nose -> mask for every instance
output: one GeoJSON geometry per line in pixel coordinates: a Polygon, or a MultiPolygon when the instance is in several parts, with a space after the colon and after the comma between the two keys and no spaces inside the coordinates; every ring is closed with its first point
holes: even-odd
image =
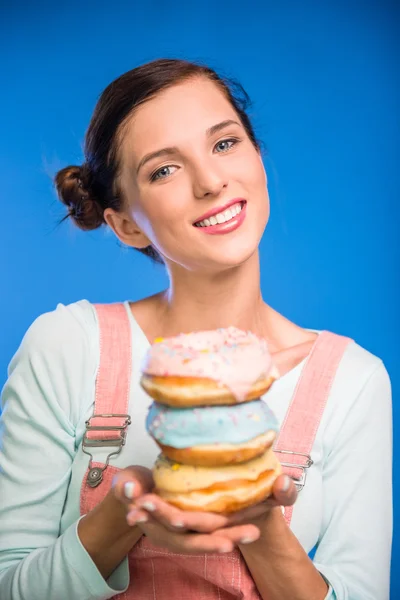
{"type": "Polygon", "coordinates": [[[219,196],[223,190],[225,190],[228,184],[228,179],[222,172],[217,170],[208,164],[209,165],[203,165],[197,169],[193,176],[193,189],[194,195],[197,199],[201,199],[219,196]]]}

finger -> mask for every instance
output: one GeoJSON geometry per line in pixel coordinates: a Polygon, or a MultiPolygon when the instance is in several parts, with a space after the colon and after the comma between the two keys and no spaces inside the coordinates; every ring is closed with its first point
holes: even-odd
{"type": "Polygon", "coordinates": [[[280,475],[275,482],[272,490],[272,494],[264,500],[257,504],[231,514],[227,516],[227,521],[225,526],[228,527],[241,523],[248,523],[265,514],[272,508],[290,505],[294,503],[297,497],[297,491],[292,479],[285,475],[280,475]]]}
{"type": "Polygon", "coordinates": [[[129,511],[126,516],[127,523],[131,526],[147,522],[149,520],[149,516],[148,513],[135,507],[130,510],[129,511]]]}
{"type": "Polygon", "coordinates": [[[252,524],[246,524],[242,525],[220,529],[215,531],[212,535],[221,536],[226,538],[230,540],[235,544],[248,544],[253,542],[257,540],[260,536],[260,531],[258,527],[252,524]]]}
{"type": "Polygon", "coordinates": [[[228,518],[227,526],[231,526],[236,523],[245,522],[249,522],[256,518],[257,518],[268,512],[271,508],[291,505],[297,500],[297,492],[296,487],[292,479],[286,475],[280,475],[275,482],[272,490],[272,494],[264,500],[257,504],[232,514],[228,518]]]}
{"type": "Polygon", "coordinates": [[[218,553],[230,552],[234,549],[234,544],[227,536],[196,533],[185,533],[171,532],[150,517],[148,522],[142,524],[141,529],[153,544],[175,551],[188,554],[207,553],[219,552],[218,553]]]}
{"type": "Polygon", "coordinates": [[[204,533],[212,532],[225,526],[229,522],[226,516],[205,512],[183,511],[171,505],[155,494],[148,494],[137,500],[136,506],[145,510],[152,515],[152,518],[157,520],[166,527],[170,529],[191,530],[204,533]]]}
{"type": "Polygon", "coordinates": [[[114,477],[112,485],[115,495],[121,502],[130,503],[140,496],[149,492],[153,489],[154,485],[152,475],[150,470],[139,466],[124,468],[114,477]]]}
{"type": "Polygon", "coordinates": [[[225,526],[228,527],[243,523],[250,523],[255,519],[266,513],[274,506],[276,506],[276,500],[273,498],[269,498],[262,502],[227,516],[227,521],[225,526]]]}
{"type": "Polygon", "coordinates": [[[288,506],[293,505],[297,498],[297,490],[292,478],[287,475],[282,474],[278,477],[275,482],[273,486],[273,499],[276,505],[284,506],[288,506]]]}
{"type": "Polygon", "coordinates": [[[186,529],[202,533],[211,533],[218,529],[228,526],[228,517],[224,515],[210,512],[182,511],[182,516],[186,529]]]}
{"type": "Polygon", "coordinates": [[[201,553],[225,553],[232,552],[235,546],[234,543],[225,536],[221,536],[206,534],[186,534],[184,542],[184,551],[192,554],[201,553]]]}

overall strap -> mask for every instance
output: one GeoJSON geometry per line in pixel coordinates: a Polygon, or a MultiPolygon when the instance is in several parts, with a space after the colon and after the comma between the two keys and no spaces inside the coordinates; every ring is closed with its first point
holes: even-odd
{"type": "MultiPolygon", "coordinates": [[[[344,353],[351,339],[324,331],[319,334],[302,372],[275,444],[274,450],[281,462],[285,473],[294,479],[298,490],[303,489],[306,479],[306,471],[313,463],[310,455],[318,429],[337,369],[344,353]]],[[[293,507],[291,506],[285,509],[285,517],[289,525],[291,520],[293,507]]]]}
{"type": "Polygon", "coordinates": [[[96,378],[96,384],[94,414],[86,422],[86,430],[82,445],[83,451],[91,456],[86,479],[87,484],[92,487],[99,485],[103,478],[103,473],[107,467],[110,457],[119,454],[125,442],[126,431],[131,421],[128,412],[132,363],[131,331],[129,318],[125,304],[114,304],[94,305],[96,311],[99,329],[100,341],[100,355],[99,366],[96,378]],[[104,447],[110,450],[104,466],[92,466],[93,453],[92,448],[104,447]]]}

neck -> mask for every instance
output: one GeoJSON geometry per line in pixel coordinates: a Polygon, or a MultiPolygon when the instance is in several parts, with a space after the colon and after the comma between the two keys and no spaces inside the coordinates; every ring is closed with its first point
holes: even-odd
{"type": "Polygon", "coordinates": [[[267,307],[262,298],[260,287],[260,280],[259,257],[257,252],[245,263],[237,267],[212,275],[203,275],[174,267],[170,272],[171,287],[161,295],[161,316],[163,335],[174,335],[180,332],[186,332],[213,329],[222,327],[235,326],[244,330],[250,330],[260,335],[265,335],[267,307]]]}

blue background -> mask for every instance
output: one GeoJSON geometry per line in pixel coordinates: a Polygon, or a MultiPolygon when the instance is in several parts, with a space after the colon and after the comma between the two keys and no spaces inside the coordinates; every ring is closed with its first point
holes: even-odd
{"type": "MultiPolygon", "coordinates": [[[[199,59],[242,82],[253,99],[252,116],[258,135],[267,145],[266,161],[273,213],[261,246],[264,297],[271,305],[302,326],[345,333],[384,360],[393,382],[395,434],[400,416],[396,402],[400,391],[399,356],[399,144],[399,3],[386,1],[287,2],[232,1],[174,2],[115,2],[87,2],[0,3],[1,98],[0,173],[1,214],[0,227],[0,383],[5,382],[7,365],[29,324],[42,312],[53,309],[58,302],[68,303],[83,298],[101,302],[138,298],[155,292],[166,284],[165,272],[134,251],[122,249],[107,231],[83,233],[66,224],[56,227],[64,213],[52,190],[51,177],[58,168],[81,161],[82,139],[98,94],[113,78],[141,63],[161,56],[199,59]]],[[[400,598],[400,542],[394,535],[392,598],[400,598]]],[[[395,506],[398,513],[399,479],[395,478],[395,506]]]]}

